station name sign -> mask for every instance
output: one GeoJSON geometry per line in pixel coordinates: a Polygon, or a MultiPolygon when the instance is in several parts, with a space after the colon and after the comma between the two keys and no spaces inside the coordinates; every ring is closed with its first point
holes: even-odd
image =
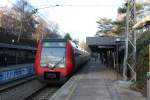
{"type": "Polygon", "coordinates": [[[33,66],[26,66],[28,67],[23,67],[10,70],[2,71],[0,73],[0,84],[5,83],[9,81],[21,78],[32,75],[33,73],[34,75],[34,71],[33,66]]]}

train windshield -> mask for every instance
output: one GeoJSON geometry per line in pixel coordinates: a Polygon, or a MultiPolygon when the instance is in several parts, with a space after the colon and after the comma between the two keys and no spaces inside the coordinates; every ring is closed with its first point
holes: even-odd
{"type": "Polygon", "coordinates": [[[43,45],[41,54],[41,58],[40,63],[42,67],[46,66],[45,67],[53,68],[57,68],[60,67],[58,68],[64,67],[65,59],[65,49],[66,43],[64,42],[43,42],[43,45]]]}

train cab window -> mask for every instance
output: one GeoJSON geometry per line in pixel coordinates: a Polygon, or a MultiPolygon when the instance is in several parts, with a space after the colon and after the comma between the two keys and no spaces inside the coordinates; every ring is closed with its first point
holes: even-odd
{"type": "Polygon", "coordinates": [[[41,66],[45,66],[51,68],[56,67],[54,68],[58,67],[59,68],[64,67],[65,61],[65,50],[66,52],[65,48],[66,44],[65,42],[43,42],[42,50],[41,53],[41,57],[40,64],[41,66]]]}

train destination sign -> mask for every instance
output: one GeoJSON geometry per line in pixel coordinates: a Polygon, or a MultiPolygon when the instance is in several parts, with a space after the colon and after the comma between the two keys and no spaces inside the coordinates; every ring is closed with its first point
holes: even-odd
{"type": "Polygon", "coordinates": [[[66,43],[64,42],[43,42],[43,47],[47,48],[52,47],[65,47],[66,45],[66,43]]]}

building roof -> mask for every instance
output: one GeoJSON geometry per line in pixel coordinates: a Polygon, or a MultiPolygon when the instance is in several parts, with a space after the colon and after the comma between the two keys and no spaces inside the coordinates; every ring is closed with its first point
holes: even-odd
{"type": "Polygon", "coordinates": [[[118,41],[124,41],[126,40],[122,37],[106,36],[100,36],[98,37],[88,37],[87,36],[86,41],[88,45],[92,45],[105,46],[109,46],[116,45],[116,41],[119,37],[120,40],[118,41]]]}
{"type": "Polygon", "coordinates": [[[88,37],[86,38],[86,42],[90,49],[94,52],[100,52],[108,50],[114,50],[118,44],[119,46],[119,50],[123,50],[125,47],[125,38],[124,37],[120,37],[108,36],[100,36],[98,37],[88,37]]]}

